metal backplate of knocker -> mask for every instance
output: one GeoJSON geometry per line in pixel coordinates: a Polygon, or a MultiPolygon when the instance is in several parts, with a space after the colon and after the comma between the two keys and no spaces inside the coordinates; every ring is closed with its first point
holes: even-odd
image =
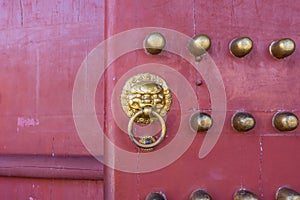
{"type": "MultiPolygon", "coordinates": [[[[140,111],[146,107],[150,107],[162,117],[164,117],[170,108],[171,102],[171,97],[168,86],[164,80],[158,76],[150,73],[143,74],[139,74],[129,79],[124,86],[121,96],[121,101],[123,110],[128,117],[132,117],[136,112],[140,111]]],[[[147,124],[151,123],[157,119],[157,118],[142,114],[142,115],[136,118],[135,122],[147,124]]]]}

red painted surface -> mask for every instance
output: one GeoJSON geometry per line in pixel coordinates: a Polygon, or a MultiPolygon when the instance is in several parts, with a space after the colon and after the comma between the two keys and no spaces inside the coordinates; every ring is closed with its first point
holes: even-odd
{"type": "Polygon", "coordinates": [[[0,4],[0,58],[1,62],[0,71],[0,152],[1,174],[7,176],[17,176],[38,177],[46,179],[0,178],[0,199],[24,199],[28,200],[49,199],[103,199],[103,181],[73,180],[57,180],[52,178],[99,179],[100,169],[96,177],[90,177],[98,171],[88,171],[97,165],[84,166],[91,163],[84,159],[74,160],[68,156],[88,156],[89,154],[81,142],[76,132],[72,116],[72,87],[78,69],[86,54],[104,38],[104,2],[96,0],[49,1],[45,0],[40,1],[22,0],[18,1],[2,0],[0,4]],[[6,159],[9,154],[15,154],[15,159],[6,159]]]}
{"type": "MultiPolygon", "coordinates": [[[[102,199],[104,194],[106,200],[121,199],[143,199],[150,191],[163,191],[169,199],[188,199],[191,192],[197,189],[206,189],[214,199],[230,199],[235,191],[241,187],[245,187],[264,199],[272,199],[280,186],[287,185],[299,191],[299,161],[298,157],[299,129],[289,133],[279,133],[270,125],[273,114],[279,110],[293,111],[299,116],[299,93],[300,85],[298,78],[300,73],[299,62],[299,49],[290,57],[281,61],[274,60],[268,53],[268,45],[274,40],[289,37],[299,44],[300,3],[293,1],[190,1],[181,0],[127,1],[108,0],[104,2],[95,0],[45,1],[32,1],[28,0],[12,1],[5,0],[0,2],[0,55],[1,59],[0,74],[0,154],[36,155],[49,156],[85,156],[89,154],[81,142],[76,132],[72,115],[72,91],[76,73],[83,60],[92,49],[105,38],[133,28],[153,26],[173,29],[190,36],[200,33],[207,34],[213,40],[209,53],[221,72],[225,87],[227,99],[227,116],[221,137],[212,152],[205,158],[200,160],[197,156],[205,134],[197,135],[191,147],[173,164],[158,171],[144,174],[132,174],[106,168],[104,172],[105,181],[71,180],[11,178],[0,178],[0,199],[102,199]],[[253,114],[257,122],[255,129],[248,134],[240,134],[232,129],[230,119],[237,110],[244,110],[253,114]],[[254,42],[254,49],[248,56],[242,59],[234,58],[228,51],[228,43],[237,36],[249,36],[254,42]]],[[[196,82],[203,79],[184,59],[167,52],[154,56],[147,55],[141,50],[126,54],[115,61],[102,78],[97,91],[96,107],[101,123],[105,124],[109,136],[115,144],[128,151],[138,152],[125,133],[121,131],[113,120],[111,109],[111,94],[118,80],[129,70],[138,65],[153,62],[162,63],[171,67],[181,73],[189,82],[197,95],[200,109],[210,111],[209,92],[205,83],[197,87],[196,82]],[[106,115],[104,120],[103,112],[104,105],[106,115]]],[[[169,137],[158,148],[162,148],[174,138],[178,127],[180,110],[179,101],[180,97],[173,97],[173,103],[166,122],[169,137]]],[[[171,43],[177,40],[167,40],[171,43]]]]}
{"type": "Polygon", "coordinates": [[[1,132],[0,149],[2,154],[10,154],[83,155],[88,154],[77,136],[72,116],[72,89],[76,73],[81,63],[88,52],[103,40],[104,30],[104,1],[77,1],[11,1],[1,1],[0,28],[0,54],[1,58],[0,79],[0,101],[1,119],[0,128],[1,132]]]}
{"type": "Polygon", "coordinates": [[[15,177],[37,178],[52,179],[62,179],[85,180],[103,180],[103,165],[99,162],[92,156],[69,156],[67,157],[57,156],[51,157],[53,156],[23,155],[0,155],[0,176],[15,177]]]}
{"type": "Polygon", "coordinates": [[[103,182],[99,181],[67,180],[35,179],[13,178],[0,178],[0,199],[10,199],[14,200],[23,199],[29,200],[52,199],[72,199],[76,200],[87,199],[100,200],[103,195],[103,182]]]}

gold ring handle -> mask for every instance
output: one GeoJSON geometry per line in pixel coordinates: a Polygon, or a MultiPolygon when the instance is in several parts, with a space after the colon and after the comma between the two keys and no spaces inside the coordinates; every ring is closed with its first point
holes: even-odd
{"type": "Polygon", "coordinates": [[[144,149],[149,149],[155,147],[160,144],[163,140],[166,134],[166,127],[164,119],[162,118],[160,114],[151,109],[151,114],[155,116],[160,122],[162,127],[160,136],[155,142],[148,144],[143,144],[136,140],[133,134],[133,124],[136,118],[144,114],[144,110],[141,110],[137,112],[131,117],[129,122],[128,125],[128,134],[132,142],[137,146],[144,149]]]}

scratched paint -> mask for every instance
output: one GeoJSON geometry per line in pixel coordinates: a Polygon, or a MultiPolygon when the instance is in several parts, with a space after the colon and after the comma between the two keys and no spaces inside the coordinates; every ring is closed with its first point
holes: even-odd
{"type": "Polygon", "coordinates": [[[18,117],[17,120],[17,126],[20,127],[29,127],[38,126],[40,124],[39,119],[31,118],[18,117]]]}

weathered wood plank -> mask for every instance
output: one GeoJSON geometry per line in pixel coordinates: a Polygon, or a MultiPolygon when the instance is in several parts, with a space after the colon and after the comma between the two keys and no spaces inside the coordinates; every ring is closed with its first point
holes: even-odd
{"type": "Polygon", "coordinates": [[[25,177],[31,178],[62,179],[94,180],[103,180],[103,165],[93,157],[83,156],[65,156],[67,157],[57,156],[53,157],[49,156],[45,156],[37,155],[39,156],[29,155],[0,155],[0,176],[25,177]]]}

